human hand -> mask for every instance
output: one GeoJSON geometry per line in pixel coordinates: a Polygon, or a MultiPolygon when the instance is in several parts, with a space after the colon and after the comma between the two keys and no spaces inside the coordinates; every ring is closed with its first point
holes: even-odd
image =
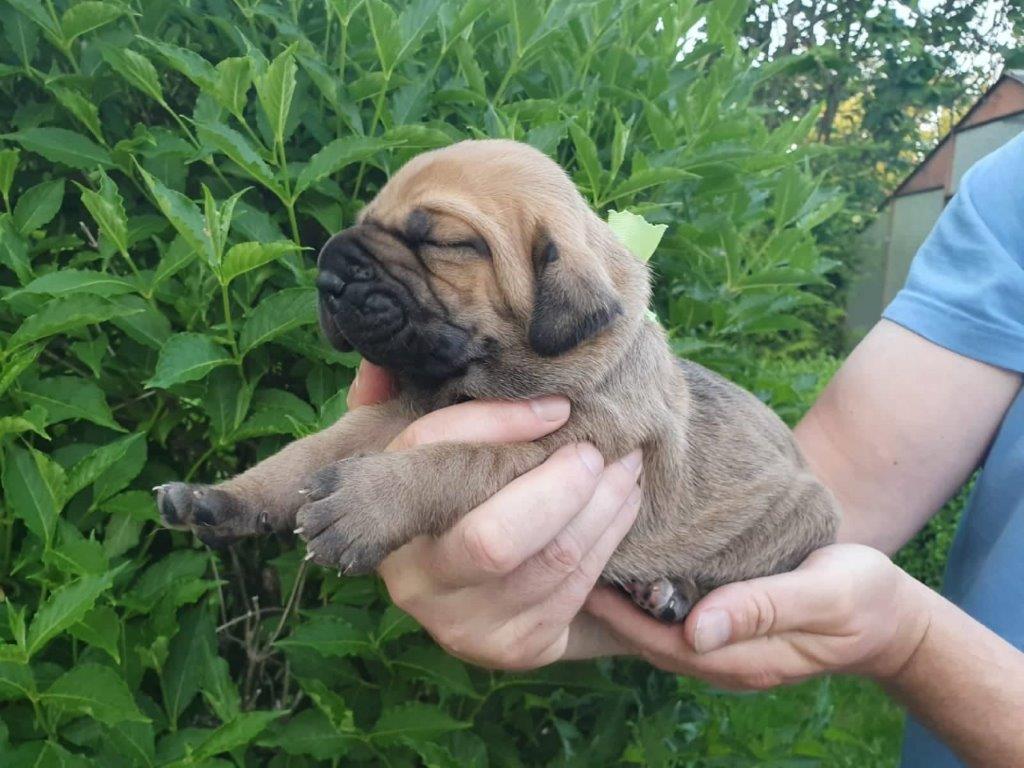
{"type": "MultiPolygon", "coordinates": [[[[438,538],[421,536],[389,555],[378,568],[395,603],[416,618],[446,651],[467,661],[490,668],[521,669],[540,666],[564,658],[579,658],[623,652],[624,647],[613,634],[580,610],[607,561],[635,519],[642,498],[637,481],[642,463],[638,451],[607,467],[598,451],[586,443],[559,448],[545,463],[511,483],[438,538]]],[[[419,419],[394,440],[388,450],[401,450],[440,441],[511,442],[537,439],[562,426],[569,417],[569,403],[563,397],[524,402],[469,402],[436,411],[419,419]]],[[[381,401],[395,392],[388,373],[364,361],[348,395],[350,408],[381,401]]]]}
{"type": "Polygon", "coordinates": [[[864,546],[844,544],[829,546],[814,552],[793,572],[723,586],[709,594],[696,605],[682,627],[656,622],[611,588],[595,589],[585,609],[620,637],[632,652],[667,671],[698,677],[727,689],[764,689],[829,672],[853,672],[885,680],[897,674],[909,660],[926,633],[934,594],[876,550],[864,546]]]}

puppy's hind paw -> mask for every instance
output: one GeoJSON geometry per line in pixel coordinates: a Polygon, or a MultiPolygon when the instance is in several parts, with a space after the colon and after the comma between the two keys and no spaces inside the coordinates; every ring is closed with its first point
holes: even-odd
{"type": "Polygon", "coordinates": [[[637,605],[654,617],[667,623],[678,623],[684,620],[692,607],[692,603],[683,593],[682,588],[667,578],[661,578],[651,582],[634,581],[624,582],[621,586],[630,596],[637,605]]]}

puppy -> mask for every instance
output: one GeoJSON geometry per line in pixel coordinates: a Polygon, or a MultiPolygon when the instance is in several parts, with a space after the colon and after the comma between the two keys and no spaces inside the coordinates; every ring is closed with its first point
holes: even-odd
{"type": "Polygon", "coordinates": [[[315,562],[352,574],[372,571],[385,555],[419,534],[440,535],[457,519],[568,442],[589,441],[609,460],[643,448],[642,506],[636,522],[607,565],[603,577],[626,588],[643,608],[665,621],[681,621],[701,595],[722,584],[792,569],[812,550],[833,541],[839,517],[834,497],[811,475],[787,427],[757,398],[697,364],[673,358],[661,327],[647,318],[649,274],[587,205],[565,173],[541,152],[508,140],[467,141],[415,157],[390,180],[351,227],[330,238],[318,256],[319,321],[329,342],[340,349],[355,348],[367,359],[395,373],[401,393],[390,402],[353,411],[322,432],[297,441],[237,477],[213,487],[172,483],[157,489],[159,509],[168,525],[187,526],[212,545],[249,535],[296,529],[315,562]],[[399,432],[424,413],[470,398],[524,399],[549,394],[566,395],[572,402],[571,418],[560,430],[531,444],[434,444],[400,452],[381,452],[399,432]]]}

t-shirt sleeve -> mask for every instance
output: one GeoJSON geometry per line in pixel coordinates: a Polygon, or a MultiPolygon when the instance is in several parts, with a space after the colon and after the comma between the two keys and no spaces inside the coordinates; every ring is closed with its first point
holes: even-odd
{"type": "Polygon", "coordinates": [[[980,161],[962,178],[961,185],[912,262],[906,283],[883,313],[883,317],[961,355],[1015,371],[1024,372],[1024,133],[980,161]]]}

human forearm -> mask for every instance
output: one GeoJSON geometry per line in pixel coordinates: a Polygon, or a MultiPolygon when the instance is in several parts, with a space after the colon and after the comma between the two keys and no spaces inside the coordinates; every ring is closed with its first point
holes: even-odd
{"type": "Polygon", "coordinates": [[[1024,654],[925,586],[914,583],[923,607],[930,619],[928,628],[914,653],[896,675],[880,679],[884,688],[919,720],[931,729],[968,764],[995,768],[1024,766],[1024,654]]]}
{"type": "Polygon", "coordinates": [[[1020,375],[957,355],[893,323],[882,320],[855,349],[795,431],[796,438],[815,475],[833,491],[844,512],[838,540],[866,544],[892,554],[916,532],[968,478],[978,464],[1021,384],[1020,375]]]}

